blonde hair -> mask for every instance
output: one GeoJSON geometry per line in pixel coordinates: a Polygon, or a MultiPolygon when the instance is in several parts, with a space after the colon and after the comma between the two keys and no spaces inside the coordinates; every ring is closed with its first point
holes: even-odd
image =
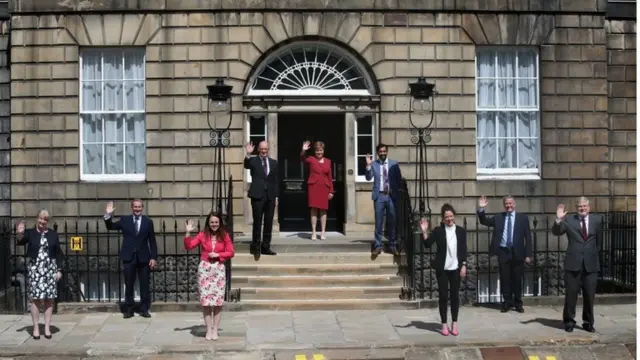
{"type": "Polygon", "coordinates": [[[324,142],[320,141],[316,141],[314,144],[314,149],[320,149],[324,150],[325,146],[324,142]]]}

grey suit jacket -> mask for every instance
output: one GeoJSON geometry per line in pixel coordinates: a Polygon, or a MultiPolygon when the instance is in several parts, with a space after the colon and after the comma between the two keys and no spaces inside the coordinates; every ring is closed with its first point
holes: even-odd
{"type": "Polygon", "coordinates": [[[591,273],[600,271],[599,256],[602,240],[602,234],[603,220],[601,216],[592,214],[588,214],[588,237],[586,241],[582,239],[581,228],[581,222],[578,214],[567,215],[566,219],[560,223],[554,222],[552,229],[552,234],[559,236],[566,234],[568,241],[568,246],[566,252],[564,267],[569,271],[581,271],[583,264],[586,271],[591,273]]]}

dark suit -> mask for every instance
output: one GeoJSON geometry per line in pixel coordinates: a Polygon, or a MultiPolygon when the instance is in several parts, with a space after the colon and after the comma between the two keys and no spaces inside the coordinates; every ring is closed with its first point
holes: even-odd
{"type": "Polygon", "coordinates": [[[554,222],[552,233],[557,236],[567,235],[568,244],[566,252],[564,265],[565,269],[565,300],[563,314],[563,320],[566,326],[575,326],[575,311],[578,293],[581,288],[583,296],[583,322],[592,325],[594,324],[593,308],[599,268],[599,254],[602,242],[602,233],[603,221],[601,216],[589,214],[586,221],[588,230],[586,241],[583,237],[581,220],[578,214],[568,215],[561,223],[554,222]]]}
{"type": "Polygon", "coordinates": [[[390,159],[386,159],[387,166],[388,186],[388,191],[384,193],[381,179],[383,172],[383,163],[378,159],[371,164],[371,166],[366,168],[365,177],[367,181],[373,180],[373,184],[371,197],[374,203],[375,223],[375,248],[382,248],[383,221],[386,210],[386,220],[389,231],[389,244],[391,248],[395,249],[396,243],[396,205],[402,178],[400,167],[396,161],[390,159]]]}
{"type": "Polygon", "coordinates": [[[261,237],[260,227],[264,217],[264,224],[262,236],[262,249],[270,249],[273,221],[275,209],[275,200],[279,195],[278,165],[277,161],[267,157],[268,163],[268,174],[265,174],[261,156],[254,156],[252,157],[245,157],[244,164],[244,168],[250,170],[251,177],[252,181],[248,191],[248,196],[251,200],[253,222],[252,241],[252,246],[257,249],[260,243],[261,237]]]}
{"type": "Polygon", "coordinates": [[[451,304],[452,321],[456,322],[458,320],[459,302],[460,272],[460,268],[466,264],[467,252],[467,245],[466,230],[460,226],[456,226],[456,244],[458,265],[456,270],[449,270],[445,269],[447,253],[447,237],[445,225],[443,224],[435,229],[426,241],[425,247],[430,248],[435,242],[436,246],[436,255],[431,265],[436,271],[436,275],[438,284],[439,300],[439,309],[442,323],[447,323],[447,298],[450,298],[451,304]]]}
{"type": "Polygon", "coordinates": [[[123,216],[118,222],[113,222],[113,217],[105,214],[105,223],[108,230],[121,230],[123,235],[123,241],[120,253],[120,257],[123,262],[125,283],[125,305],[130,313],[134,305],[134,286],[137,274],[139,280],[140,296],[140,313],[147,313],[150,309],[151,301],[149,281],[150,283],[150,269],[149,264],[150,260],[157,260],[157,246],[155,236],[154,225],[151,219],[143,215],[140,216],[139,232],[136,228],[133,215],[123,216]]]}
{"type": "MultiPolygon", "coordinates": [[[[17,241],[17,245],[26,245],[26,255],[31,259],[37,259],[40,248],[41,233],[35,228],[31,229],[26,229],[21,240],[17,241]]],[[[63,261],[64,255],[60,245],[59,236],[55,230],[48,228],[45,237],[47,239],[49,259],[55,259],[57,266],[57,270],[61,272],[63,268],[63,261]]]]}
{"type": "Polygon", "coordinates": [[[490,247],[490,254],[497,256],[499,264],[500,278],[500,285],[505,307],[512,307],[510,306],[522,307],[522,284],[524,276],[524,261],[526,257],[531,258],[532,254],[532,243],[529,219],[527,215],[515,212],[515,218],[511,217],[512,225],[512,244],[510,248],[504,241],[505,230],[507,226],[507,213],[503,212],[491,217],[487,216],[484,209],[479,209],[477,213],[480,223],[485,226],[494,227],[490,247]]]}

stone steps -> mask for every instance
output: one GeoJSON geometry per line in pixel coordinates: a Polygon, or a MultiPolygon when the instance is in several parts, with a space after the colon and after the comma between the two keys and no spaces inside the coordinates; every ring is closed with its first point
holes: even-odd
{"type": "Polygon", "coordinates": [[[335,286],[331,287],[297,287],[288,289],[276,288],[241,288],[241,300],[268,300],[272,299],[293,300],[342,300],[365,299],[399,299],[399,290],[398,286],[355,286],[351,287],[345,286],[335,286]]]}
{"type": "Polygon", "coordinates": [[[358,286],[362,287],[373,286],[396,286],[401,287],[404,281],[400,276],[383,274],[365,275],[357,274],[359,275],[268,275],[232,276],[232,283],[233,287],[254,287],[277,288],[310,287],[315,287],[330,288],[336,286],[358,286]]]}
{"type": "Polygon", "coordinates": [[[393,264],[321,264],[296,264],[292,265],[288,264],[283,265],[277,264],[260,264],[254,265],[233,263],[233,276],[236,277],[248,276],[256,274],[267,275],[359,275],[357,274],[366,275],[397,274],[398,266],[393,264]]]}
{"type": "Polygon", "coordinates": [[[247,253],[237,253],[232,261],[232,266],[253,264],[254,265],[262,265],[266,264],[275,265],[289,265],[304,264],[308,265],[345,264],[398,264],[403,256],[396,257],[390,254],[381,254],[374,259],[370,252],[363,252],[361,249],[360,252],[328,252],[306,253],[279,253],[275,256],[262,256],[256,257],[247,253]]]}
{"type": "Polygon", "coordinates": [[[241,301],[242,310],[274,310],[279,311],[336,310],[390,310],[417,309],[419,305],[417,302],[394,299],[312,299],[308,300],[246,300],[241,301]]]}

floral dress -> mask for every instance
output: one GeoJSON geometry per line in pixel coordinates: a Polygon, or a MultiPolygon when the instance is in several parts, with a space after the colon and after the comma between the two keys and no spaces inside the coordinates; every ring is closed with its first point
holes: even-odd
{"type": "MultiPolygon", "coordinates": [[[[206,261],[202,260],[199,265],[198,270],[198,277],[200,300],[201,306],[223,306],[226,287],[226,273],[224,263],[217,261],[206,261]]],[[[212,248],[215,248],[215,236],[211,240],[213,243],[212,248]]]]}
{"type": "Polygon", "coordinates": [[[57,298],[57,284],[56,279],[57,267],[55,259],[50,258],[48,248],[48,243],[46,237],[46,232],[42,231],[40,239],[40,246],[37,258],[33,259],[30,259],[28,268],[29,286],[29,297],[36,300],[53,299],[57,298]]]}

